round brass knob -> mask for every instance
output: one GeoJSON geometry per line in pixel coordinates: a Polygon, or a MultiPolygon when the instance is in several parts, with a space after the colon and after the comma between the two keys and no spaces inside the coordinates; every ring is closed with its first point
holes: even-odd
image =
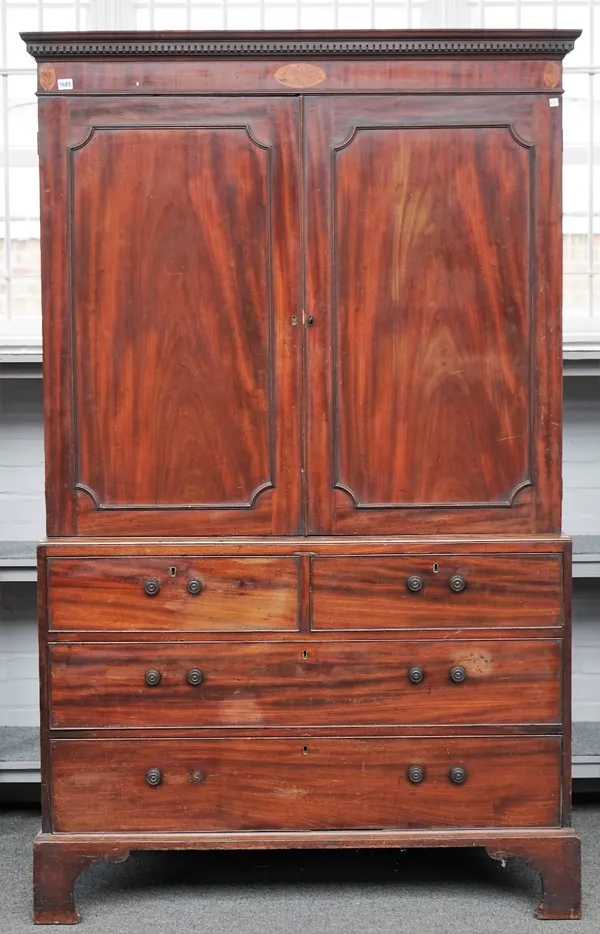
{"type": "Polygon", "coordinates": [[[155,767],[149,769],[146,774],[146,781],[149,786],[157,786],[161,784],[162,780],[162,774],[160,769],[155,767]]]}
{"type": "Polygon", "coordinates": [[[456,766],[450,770],[450,777],[451,781],[455,784],[462,784],[466,781],[467,775],[465,768],[456,766]]]}
{"type": "Polygon", "coordinates": [[[418,666],[412,666],[408,672],[408,678],[412,683],[417,684],[424,680],[424,673],[423,669],[418,666]]]}
{"type": "Polygon", "coordinates": [[[148,686],[156,686],[160,683],[161,679],[161,674],[158,670],[154,669],[150,669],[145,672],[145,681],[148,686]]]}
{"type": "Polygon", "coordinates": [[[193,668],[188,671],[187,676],[187,680],[190,685],[195,686],[201,684],[203,680],[203,672],[197,668],[193,668]]]}
{"type": "Polygon", "coordinates": [[[194,595],[201,593],[203,589],[203,585],[201,580],[197,578],[191,578],[187,583],[187,590],[189,594],[194,595]]]}
{"type": "Polygon", "coordinates": [[[144,589],[145,593],[149,596],[153,596],[159,593],[160,589],[160,583],[158,579],[154,578],[147,578],[144,583],[144,589]]]}
{"type": "Polygon", "coordinates": [[[451,590],[458,593],[462,591],[467,587],[467,583],[463,575],[459,574],[455,574],[450,577],[449,582],[449,586],[451,590]]]}
{"type": "Polygon", "coordinates": [[[467,676],[466,669],[462,666],[453,666],[450,671],[450,678],[453,682],[457,683],[461,683],[465,681],[467,676]]]}
{"type": "Polygon", "coordinates": [[[416,593],[422,590],[424,586],[424,581],[422,577],[418,575],[412,575],[407,578],[406,585],[409,591],[416,593]]]}
{"type": "Polygon", "coordinates": [[[425,772],[423,767],[419,766],[410,766],[407,771],[407,776],[410,782],[416,784],[420,783],[424,778],[425,772]]]}

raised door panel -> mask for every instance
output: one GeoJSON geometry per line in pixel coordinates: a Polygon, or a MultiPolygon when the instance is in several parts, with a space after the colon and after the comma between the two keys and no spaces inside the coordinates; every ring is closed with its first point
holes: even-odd
{"type": "Polygon", "coordinates": [[[555,178],[549,170],[559,122],[553,128],[540,103],[529,98],[384,99],[318,99],[307,105],[308,238],[310,245],[306,303],[314,318],[308,349],[310,397],[309,438],[312,531],[344,533],[443,531],[558,531],[560,446],[548,413],[560,406],[557,375],[546,370],[558,353],[559,307],[556,279],[539,256],[542,242],[549,237],[559,207],[555,178]]]}
{"type": "Polygon", "coordinates": [[[289,411],[298,395],[299,347],[291,320],[297,310],[297,105],[290,100],[161,101],[71,104],[67,169],[68,189],[70,333],[73,450],[72,489],[75,530],[85,534],[292,533],[299,529],[299,425],[289,411]]]}

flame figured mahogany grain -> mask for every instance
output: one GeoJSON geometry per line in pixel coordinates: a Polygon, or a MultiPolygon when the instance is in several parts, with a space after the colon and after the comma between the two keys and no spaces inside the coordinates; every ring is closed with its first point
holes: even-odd
{"type": "Polygon", "coordinates": [[[48,563],[50,629],[71,631],[168,630],[261,630],[296,629],[298,624],[298,561],[294,558],[216,558],[212,557],[144,558],[126,556],[116,559],[51,559],[48,563]],[[143,586],[148,579],[157,580],[159,592],[148,597],[143,586]],[[187,584],[192,578],[200,581],[201,591],[193,595],[188,592],[187,584]]]}
{"type": "Polygon", "coordinates": [[[476,628],[490,626],[556,626],[562,623],[562,563],[560,557],[552,555],[438,555],[424,554],[369,557],[315,557],[311,561],[312,607],[312,627],[317,630],[360,629],[476,628]],[[449,582],[453,574],[461,574],[467,583],[465,589],[457,594],[450,589],[449,582]],[[409,575],[419,575],[424,583],[421,591],[412,594],[406,586],[409,575]]]}
{"type": "Polygon", "coordinates": [[[256,643],[100,644],[60,643],[49,648],[53,728],[101,728],[181,726],[243,727],[331,725],[506,724],[547,724],[560,722],[560,687],[561,643],[557,640],[500,640],[419,642],[389,641],[366,645],[362,642],[313,643],[309,638],[305,643],[270,644],[256,643]],[[423,667],[424,681],[413,685],[406,675],[413,664],[423,667]],[[191,687],[186,676],[192,667],[199,667],[204,675],[201,684],[191,687]],[[450,670],[461,665],[467,676],[462,684],[451,681],[450,670]],[[161,681],[150,688],[144,679],[146,670],[157,670],[161,681]]]}
{"type": "Polygon", "coordinates": [[[55,740],[52,744],[52,775],[54,799],[54,827],[56,831],[282,830],[386,828],[553,826],[560,820],[560,737],[510,737],[458,738],[347,739],[327,737],[306,739],[139,740],[135,741],[87,740],[55,740]],[[419,764],[426,768],[426,778],[419,786],[409,783],[406,773],[409,766],[419,764]],[[467,768],[467,780],[461,786],[451,783],[448,772],[454,765],[467,768]],[[161,769],[162,783],[156,787],[148,787],[145,774],[150,767],[161,769]],[[193,770],[201,770],[204,777],[198,784],[189,780],[193,770]]]}
{"type": "Polygon", "coordinates": [[[560,527],[560,391],[548,360],[560,359],[560,307],[556,300],[555,265],[560,264],[559,207],[556,186],[560,133],[546,101],[530,96],[403,96],[312,97],[305,104],[307,223],[307,302],[317,317],[308,341],[310,530],[319,534],[506,533],[556,532],[560,527]]]}

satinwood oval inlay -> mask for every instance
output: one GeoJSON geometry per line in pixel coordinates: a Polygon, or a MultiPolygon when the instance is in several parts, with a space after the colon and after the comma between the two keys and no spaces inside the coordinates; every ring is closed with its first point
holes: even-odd
{"type": "Polygon", "coordinates": [[[39,72],[39,81],[40,87],[47,92],[55,87],[56,79],[56,75],[54,67],[51,65],[46,63],[41,66],[39,72]]]}
{"type": "Polygon", "coordinates": [[[275,78],[281,83],[289,87],[313,87],[323,82],[326,77],[325,71],[320,67],[313,64],[296,62],[280,67],[275,73],[275,78]]]}
{"type": "Polygon", "coordinates": [[[543,81],[544,79],[544,85],[549,88],[553,88],[557,87],[560,81],[561,73],[561,67],[556,63],[552,62],[547,64],[544,70],[543,81]]]}

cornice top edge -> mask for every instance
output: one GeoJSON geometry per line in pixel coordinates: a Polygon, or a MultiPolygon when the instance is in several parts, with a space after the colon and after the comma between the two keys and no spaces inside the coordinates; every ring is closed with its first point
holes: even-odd
{"type": "Polygon", "coordinates": [[[273,32],[269,31],[237,32],[230,31],[210,32],[111,32],[21,33],[28,51],[36,60],[111,57],[117,58],[150,57],[159,58],[192,57],[230,58],[316,57],[454,56],[475,55],[545,55],[561,58],[573,49],[581,30],[474,30],[466,30],[346,31],[342,30],[273,32]]]}

